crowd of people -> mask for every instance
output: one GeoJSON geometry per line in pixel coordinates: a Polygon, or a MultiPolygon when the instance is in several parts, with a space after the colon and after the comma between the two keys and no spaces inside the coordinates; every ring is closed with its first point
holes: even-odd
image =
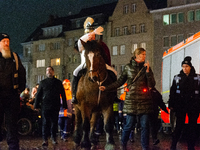
{"type": "MultiPolygon", "coordinates": [[[[48,146],[48,139],[50,135],[53,144],[58,144],[57,141],[58,126],[60,133],[60,138],[65,141],[66,141],[73,131],[74,124],[73,105],[77,105],[76,95],[77,85],[81,75],[78,75],[85,66],[84,49],[78,40],[76,48],[81,54],[81,65],[76,68],[74,72],[74,77],[72,87],[68,79],[61,81],[54,76],[54,69],[51,65],[46,68],[46,74],[47,78],[43,80],[32,89],[30,95],[30,88],[25,88],[26,82],[26,75],[25,70],[17,54],[10,51],[9,43],[11,38],[6,34],[2,33],[0,35],[0,125],[2,125],[4,116],[6,121],[7,131],[7,142],[9,146],[9,150],[19,150],[19,140],[17,134],[17,116],[20,110],[20,106],[24,105],[35,111],[39,111],[41,108],[42,120],[42,135],[43,141],[42,146],[48,146]]],[[[102,91],[114,90],[124,85],[124,93],[118,98],[116,92],[116,100],[113,107],[116,129],[121,136],[121,150],[127,150],[127,143],[130,139],[134,143],[134,129],[141,130],[141,145],[143,150],[149,150],[150,132],[153,140],[153,146],[160,142],[157,137],[157,133],[159,128],[158,115],[160,108],[169,114],[162,99],[162,96],[155,87],[156,84],[152,70],[148,61],[146,61],[146,50],[143,48],[137,48],[131,58],[130,63],[126,64],[118,80],[107,86],[101,86],[98,88],[102,91]]],[[[200,109],[200,76],[196,73],[191,61],[191,57],[185,57],[181,65],[182,69],[179,74],[174,77],[169,96],[169,106],[170,110],[175,112],[177,118],[176,123],[176,127],[172,137],[171,150],[175,150],[183,128],[186,114],[188,114],[189,119],[188,144],[188,150],[194,150],[196,137],[197,121],[199,115],[200,109]]],[[[90,17],[90,23],[86,22],[84,26],[86,30],[85,35],[81,37],[83,41],[94,40],[96,34],[101,36],[103,29],[101,28],[94,29],[90,17]]],[[[102,117],[100,117],[96,127],[96,132],[99,136],[103,132],[102,117]]],[[[110,65],[110,55],[107,53],[107,68],[113,71],[116,76],[116,72],[110,65]]],[[[0,141],[3,140],[2,135],[0,135],[0,141]]],[[[102,42],[104,47],[108,47],[102,42]]],[[[109,52],[105,49],[105,53],[109,52]]]]}

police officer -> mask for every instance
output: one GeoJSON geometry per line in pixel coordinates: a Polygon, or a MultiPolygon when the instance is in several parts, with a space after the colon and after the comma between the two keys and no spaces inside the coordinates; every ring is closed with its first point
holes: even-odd
{"type": "Polygon", "coordinates": [[[19,141],[17,135],[17,124],[18,114],[20,110],[20,99],[19,94],[25,89],[26,81],[26,73],[18,55],[10,50],[10,39],[9,35],[4,33],[0,33],[0,128],[3,122],[3,117],[5,113],[6,126],[7,128],[7,143],[9,146],[9,150],[18,150],[19,148],[19,141]]]}
{"type": "Polygon", "coordinates": [[[188,150],[194,150],[195,143],[196,137],[195,133],[197,129],[197,120],[199,115],[200,101],[199,87],[200,81],[200,75],[197,75],[193,66],[192,65],[190,56],[186,56],[182,62],[182,69],[179,74],[174,76],[173,82],[170,91],[169,107],[173,112],[174,110],[177,119],[176,121],[176,125],[175,130],[173,134],[171,146],[171,150],[175,150],[176,148],[177,143],[181,135],[181,131],[182,131],[185,123],[185,119],[187,113],[188,114],[189,120],[188,127],[187,125],[188,134],[187,136],[188,150]]]}

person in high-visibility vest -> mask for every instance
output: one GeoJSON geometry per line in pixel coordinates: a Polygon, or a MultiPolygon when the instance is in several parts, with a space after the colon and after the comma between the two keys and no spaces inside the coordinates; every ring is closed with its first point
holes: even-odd
{"type": "MultiPolygon", "coordinates": [[[[69,137],[71,129],[72,117],[72,110],[73,112],[72,103],[72,97],[70,81],[67,79],[66,78],[63,82],[63,86],[65,90],[65,92],[67,103],[68,108],[67,109],[63,109],[62,104],[61,106],[59,113],[59,118],[58,122],[60,129],[60,134],[61,138],[63,141],[67,141],[68,136],[69,137]]],[[[61,98],[61,103],[62,103],[62,99],[61,98]]]]}

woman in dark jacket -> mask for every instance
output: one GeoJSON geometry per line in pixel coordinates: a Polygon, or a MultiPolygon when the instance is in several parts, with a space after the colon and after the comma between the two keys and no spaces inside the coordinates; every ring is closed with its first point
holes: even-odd
{"type": "Polygon", "coordinates": [[[197,75],[193,66],[192,67],[191,58],[192,57],[186,56],[182,63],[182,69],[179,74],[174,77],[172,85],[170,91],[169,107],[173,112],[174,110],[177,119],[176,121],[176,125],[172,140],[171,150],[175,150],[176,148],[177,143],[180,137],[182,129],[183,129],[185,122],[185,118],[187,112],[189,118],[188,131],[188,137],[187,141],[188,145],[188,150],[196,150],[194,149],[196,137],[195,133],[197,129],[197,120],[199,115],[200,105],[200,97],[199,93],[200,75],[197,75]]]}
{"type": "Polygon", "coordinates": [[[124,103],[123,113],[127,113],[126,124],[123,130],[122,137],[121,142],[122,140],[122,149],[126,150],[126,146],[129,139],[129,136],[132,128],[135,123],[136,118],[137,114],[140,118],[140,121],[142,129],[141,134],[141,142],[143,150],[144,150],[148,149],[149,145],[149,113],[152,113],[153,110],[152,101],[150,97],[149,91],[149,87],[151,88],[155,86],[155,80],[153,76],[153,72],[149,66],[149,62],[145,63],[146,53],[146,51],[142,48],[137,48],[134,53],[134,57],[131,59],[130,63],[125,66],[125,68],[120,77],[117,81],[110,85],[105,87],[103,86],[100,87],[100,90],[105,91],[107,91],[115,89],[127,82],[129,88],[129,92],[127,92],[126,97],[124,103]]]}

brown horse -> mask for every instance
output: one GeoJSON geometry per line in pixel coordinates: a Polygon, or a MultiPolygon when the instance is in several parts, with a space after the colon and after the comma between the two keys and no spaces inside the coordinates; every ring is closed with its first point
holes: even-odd
{"type": "Polygon", "coordinates": [[[75,119],[76,125],[75,123],[74,142],[77,149],[80,144],[82,149],[90,149],[92,144],[94,149],[97,142],[95,136],[94,131],[96,124],[97,119],[102,112],[104,121],[104,129],[106,133],[106,144],[105,149],[114,149],[115,146],[112,133],[113,131],[113,105],[114,99],[116,95],[116,92],[100,92],[99,87],[101,85],[109,85],[117,79],[113,79],[110,74],[106,67],[105,60],[104,62],[105,55],[104,51],[101,45],[96,41],[89,41],[86,43],[81,41],[83,46],[85,49],[86,65],[87,71],[84,76],[81,77],[78,84],[77,94],[76,95],[78,102],[75,106],[75,119]]]}

